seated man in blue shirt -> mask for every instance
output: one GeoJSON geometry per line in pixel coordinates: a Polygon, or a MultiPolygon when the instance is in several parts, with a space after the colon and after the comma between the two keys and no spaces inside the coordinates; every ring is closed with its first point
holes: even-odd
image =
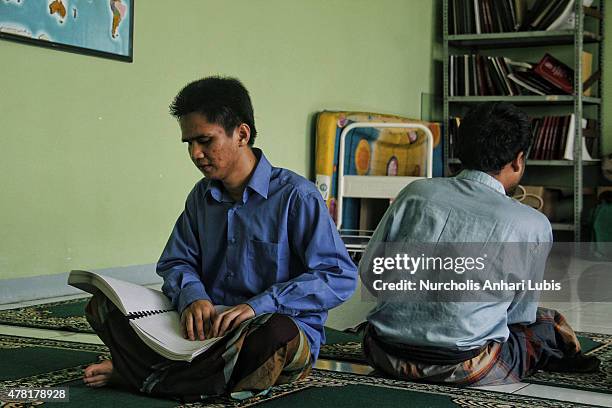
{"type": "MultiPolygon", "coordinates": [[[[393,245],[411,247],[426,248],[428,243],[435,248],[497,248],[510,251],[522,244],[524,248],[540,248],[540,256],[532,252],[512,257],[490,259],[487,275],[500,277],[506,281],[536,280],[542,274],[552,239],[551,225],[543,214],[507,196],[518,186],[525,168],[525,157],[531,142],[529,118],[514,106],[503,103],[487,103],[476,107],[467,114],[461,123],[456,148],[464,169],[457,177],[423,180],[412,183],[403,190],[386,213],[376,230],[359,267],[361,279],[377,298],[377,306],[369,313],[364,342],[364,351],[371,364],[382,372],[402,378],[468,385],[489,385],[515,382],[539,369],[562,371],[589,371],[597,369],[599,362],[595,357],[584,357],[574,331],[557,311],[537,307],[537,302],[520,286],[491,298],[484,299],[484,292],[456,289],[449,285],[446,293],[425,289],[422,298],[415,299],[416,292],[406,292],[399,297],[382,297],[380,275],[373,268],[373,261],[384,244],[389,256],[393,245]],[[446,296],[464,300],[440,301],[446,296]],[[459,290],[458,294],[450,294],[451,290],[459,290]]],[[[440,272],[420,269],[412,276],[416,283],[420,279],[458,280],[461,272],[466,279],[478,280],[483,274],[460,271],[440,272]]],[[[450,254],[461,256],[461,251],[450,254]]]]}
{"type": "Polygon", "coordinates": [[[198,400],[199,396],[224,393],[262,391],[274,385],[305,377],[316,359],[324,337],[323,329],[328,310],[348,299],[355,289],[357,273],[322,199],[313,183],[288,170],[271,166],[261,150],[252,147],[257,133],[250,98],[246,89],[237,79],[209,77],[189,84],[177,95],[170,108],[172,115],[177,118],[190,158],[205,177],[197,183],[187,198],[184,210],[178,219],[157,266],[157,273],[163,277],[163,292],[170,298],[180,314],[185,337],[192,340],[223,336],[235,328],[240,328],[190,364],[171,362],[157,355],[143,345],[118,314],[104,312],[109,303],[95,297],[87,309],[90,322],[111,350],[113,360],[87,367],[84,380],[90,386],[100,386],[115,380],[151,394],[198,400]],[[219,305],[231,306],[220,312],[214,308],[219,305]]]}

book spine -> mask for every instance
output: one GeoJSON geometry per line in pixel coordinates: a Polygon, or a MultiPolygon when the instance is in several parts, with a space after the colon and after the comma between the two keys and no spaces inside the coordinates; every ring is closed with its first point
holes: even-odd
{"type": "Polygon", "coordinates": [[[474,19],[476,31],[477,34],[481,34],[482,32],[481,26],[480,13],[479,0],[473,0],[474,8],[474,19]]]}
{"type": "Polygon", "coordinates": [[[510,95],[511,97],[512,93],[511,90],[506,80],[507,79],[505,74],[501,66],[499,61],[500,57],[493,57],[493,60],[496,66],[501,83],[502,81],[503,90],[503,94],[506,95],[510,95]]]}
{"type": "Polygon", "coordinates": [[[479,91],[478,95],[482,96],[486,96],[488,94],[487,91],[487,85],[483,67],[482,64],[482,56],[480,55],[475,55],[475,65],[477,72],[478,83],[479,91]]]}
{"type": "Polygon", "coordinates": [[[479,90],[480,86],[480,79],[477,71],[476,62],[476,54],[475,56],[474,54],[470,56],[470,63],[472,76],[471,81],[472,79],[473,89],[473,95],[477,96],[481,95],[479,90]]]}
{"type": "Polygon", "coordinates": [[[520,93],[517,86],[507,77],[512,73],[512,70],[509,65],[506,61],[506,59],[502,57],[498,57],[499,59],[500,64],[504,72],[505,79],[508,84],[509,87],[512,95],[517,95],[520,93]]]}
{"type": "Polygon", "coordinates": [[[492,21],[493,21],[491,11],[491,4],[489,0],[483,0],[484,12],[485,24],[486,30],[484,30],[488,33],[490,33],[494,32],[492,21]]]}
{"type": "Polygon", "coordinates": [[[467,27],[467,32],[470,33],[475,33],[474,14],[473,6],[473,2],[470,0],[466,0],[465,7],[466,7],[467,27]]]}
{"type": "Polygon", "coordinates": [[[492,80],[494,84],[494,91],[491,95],[504,95],[504,90],[503,85],[500,80],[499,75],[495,66],[493,57],[487,55],[487,64],[489,73],[492,80]]]}
{"type": "Polygon", "coordinates": [[[562,159],[565,148],[566,135],[568,130],[570,116],[563,116],[561,119],[561,127],[558,133],[558,142],[555,148],[554,159],[558,160],[562,159]]]}
{"type": "Polygon", "coordinates": [[[480,62],[482,71],[485,79],[486,87],[486,95],[495,95],[495,87],[492,79],[490,73],[488,66],[487,58],[483,56],[480,56],[480,62]]]}
{"type": "Polygon", "coordinates": [[[519,31],[522,27],[524,22],[525,14],[525,8],[526,10],[525,1],[527,0],[514,0],[514,7],[516,18],[516,23],[514,29],[515,31],[519,31]]]}
{"type": "Polygon", "coordinates": [[[544,142],[549,125],[549,117],[544,117],[543,120],[542,125],[539,132],[534,149],[533,159],[537,160],[541,160],[543,156],[542,154],[544,142]]]}
{"type": "Polygon", "coordinates": [[[549,130],[548,138],[545,145],[543,158],[546,160],[552,159],[553,155],[553,146],[555,145],[558,128],[559,117],[553,116],[551,119],[550,132],[549,130]]]}
{"type": "Polygon", "coordinates": [[[509,31],[515,31],[517,28],[517,17],[515,8],[515,4],[514,0],[505,0],[507,1],[507,5],[510,12],[511,22],[511,30],[509,31]]]}
{"type": "Polygon", "coordinates": [[[531,130],[531,143],[529,149],[528,155],[528,159],[533,159],[535,155],[535,146],[537,142],[537,138],[538,136],[539,130],[542,124],[542,119],[536,118],[531,118],[530,122],[531,130]]]}
{"type": "Polygon", "coordinates": [[[449,96],[455,96],[456,92],[455,93],[454,82],[454,55],[450,55],[449,58],[449,74],[448,72],[449,78],[449,96]]]}
{"type": "Polygon", "coordinates": [[[469,55],[465,55],[463,56],[464,60],[464,82],[465,96],[470,96],[470,91],[471,87],[470,86],[470,78],[469,59],[469,55]]]}

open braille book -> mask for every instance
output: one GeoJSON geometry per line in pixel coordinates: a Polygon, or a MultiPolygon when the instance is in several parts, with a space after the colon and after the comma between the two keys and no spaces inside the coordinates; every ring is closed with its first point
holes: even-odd
{"type": "MultiPolygon", "coordinates": [[[[182,336],[180,318],[178,313],[166,295],[160,291],[144,287],[136,284],[87,271],[74,270],[69,273],[68,284],[89,293],[94,294],[99,291],[109,298],[128,319],[130,324],[138,336],[152,349],[159,354],[171,360],[190,361],[207,350],[222,337],[218,337],[201,341],[197,340],[193,341],[186,339],[182,336]]],[[[228,308],[225,306],[216,306],[218,312],[228,308]]]]}

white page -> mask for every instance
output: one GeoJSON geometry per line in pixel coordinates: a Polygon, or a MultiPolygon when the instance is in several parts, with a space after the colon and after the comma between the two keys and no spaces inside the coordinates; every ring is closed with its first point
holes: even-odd
{"type": "Polygon", "coordinates": [[[92,272],[76,270],[70,273],[68,283],[71,285],[86,291],[90,293],[94,293],[96,288],[102,291],[125,315],[136,312],[151,310],[169,310],[173,309],[172,303],[162,292],[121,280],[105,276],[92,272]]]}
{"type": "Polygon", "coordinates": [[[111,286],[121,301],[127,313],[150,310],[170,310],[174,309],[172,304],[166,295],[159,291],[128,282],[108,277],[99,276],[111,286]]]}
{"type": "MultiPolygon", "coordinates": [[[[182,337],[179,317],[177,312],[173,311],[138,319],[134,319],[130,320],[130,324],[134,327],[137,332],[140,331],[147,337],[153,340],[153,344],[143,339],[147,344],[166,357],[171,358],[161,349],[153,346],[156,342],[163,348],[174,354],[188,356],[190,357],[201,352],[209,347],[216,342],[220,338],[215,338],[202,341],[198,340],[192,341],[182,337]]],[[[189,360],[192,358],[180,358],[185,360],[189,360]]]]}

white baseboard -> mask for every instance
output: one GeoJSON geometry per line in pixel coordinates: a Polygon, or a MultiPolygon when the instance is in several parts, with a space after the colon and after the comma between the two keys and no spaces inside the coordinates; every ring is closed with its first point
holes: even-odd
{"type": "MultiPolygon", "coordinates": [[[[38,276],[32,277],[0,280],[0,304],[14,303],[83,293],[82,291],[67,284],[68,272],[60,274],[38,276]]],[[[161,283],[162,279],[155,272],[155,264],[129,266],[100,269],[92,271],[108,276],[121,279],[143,285],[161,283]]]]}

